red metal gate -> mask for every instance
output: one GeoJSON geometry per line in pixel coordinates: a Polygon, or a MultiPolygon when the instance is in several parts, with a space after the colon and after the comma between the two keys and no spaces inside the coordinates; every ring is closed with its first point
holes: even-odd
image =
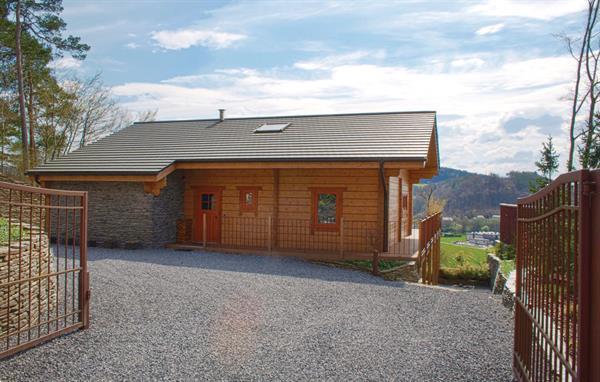
{"type": "MultiPolygon", "coordinates": [[[[593,333],[597,333],[597,323],[592,323],[592,309],[597,315],[598,301],[591,300],[592,290],[591,280],[593,265],[598,266],[597,256],[592,265],[592,228],[593,201],[597,214],[598,198],[593,194],[594,186],[592,178],[600,178],[600,172],[582,170],[561,175],[551,184],[539,192],[518,201],[517,254],[517,272],[515,306],[514,370],[518,380],[533,381],[591,381],[590,372],[594,367],[590,361],[592,350],[590,342],[593,333]]],[[[598,279],[600,273],[593,276],[598,279]]]]}
{"type": "Polygon", "coordinates": [[[87,269],[87,193],[39,188],[0,182],[0,358],[7,356],[69,332],[89,326],[89,277],[87,269]]]}

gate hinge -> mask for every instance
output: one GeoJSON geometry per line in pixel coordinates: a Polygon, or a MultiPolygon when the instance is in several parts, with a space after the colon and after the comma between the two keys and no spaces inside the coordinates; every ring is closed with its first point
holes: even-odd
{"type": "Polygon", "coordinates": [[[582,182],[582,194],[585,196],[591,195],[595,193],[595,182],[593,181],[586,181],[582,182]]]}

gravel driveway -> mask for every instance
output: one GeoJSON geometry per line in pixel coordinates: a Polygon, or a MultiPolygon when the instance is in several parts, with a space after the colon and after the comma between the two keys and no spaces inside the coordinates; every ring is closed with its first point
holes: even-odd
{"type": "Polygon", "coordinates": [[[79,380],[387,380],[414,381],[511,381],[512,324],[510,312],[488,290],[439,288],[399,282],[389,282],[362,272],[333,268],[290,258],[248,256],[162,250],[113,250],[92,248],[89,252],[92,294],[91,329],[60,338],[0,362],[0,380],[34,381],[79,380]]]}

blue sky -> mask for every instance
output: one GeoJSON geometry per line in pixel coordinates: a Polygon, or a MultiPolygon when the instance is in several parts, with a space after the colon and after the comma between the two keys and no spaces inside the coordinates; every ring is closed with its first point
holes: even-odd
{"type": "Polygon", "coordinates": [[[551,132],[564,158],[570,91],[576,65],[557,34],[579,34],[583,24],[585,1],[519,1],[497,0],[471,1],[340,1],[322,2],[300,1],[67,1],[62,12],[70,33],[79,36],[93,47],[84,63],[63,57],[55,66],[87,77],[101,70],[105,83],[112,87],[123,106],[135,111],[158,109],[158,119],[182,119],[216,117],[218,108],[226,108],[228,116],[244,116],[418,110],[437,110],[442,165],[486,173],[505,173],[511,170],[531,170],[542,141],[551,132]]]}

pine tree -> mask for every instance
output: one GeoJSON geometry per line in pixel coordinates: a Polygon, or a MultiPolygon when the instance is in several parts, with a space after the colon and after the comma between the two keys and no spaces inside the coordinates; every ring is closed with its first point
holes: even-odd
{"type": "Polygon", "coordinates": [[[558,170],[559,164],[558,160],[559,156],[556,152],[552,140],[552,136],[548,135],[548,141],[543,143],[539,161],[536,161],[535,164],[542,176],[533,184],[530,184],[530,191],[535,192],[549,184],[552,180],[553,174],[558,170]]]}
{"type": "Polygon", "coordinates": [[[43,48],[51,52],[54,57],[61,57],[63,53],[67,52],[77,59],[84,59],[90,47],[80,42],[80,38],[71,36],[64,38],[63,33],[67,24],[58,16],[62,11],[62,0],[0,0],[0,7],[4,21],[8,22],[8,15],[13,14],[14,22],[10,22],[14,29],[14,47],[15,67],[17,76],[17,89],[19,105],[23,166],[25,170],[29,167],[29,159],[30,141],[28,137],[32,135],[27,126],[27,117],[25,83],[26,79],[24,74],[26,65],[23,61],[25,57],[23,43],[26,38],[34,39],[43,48]]]}

